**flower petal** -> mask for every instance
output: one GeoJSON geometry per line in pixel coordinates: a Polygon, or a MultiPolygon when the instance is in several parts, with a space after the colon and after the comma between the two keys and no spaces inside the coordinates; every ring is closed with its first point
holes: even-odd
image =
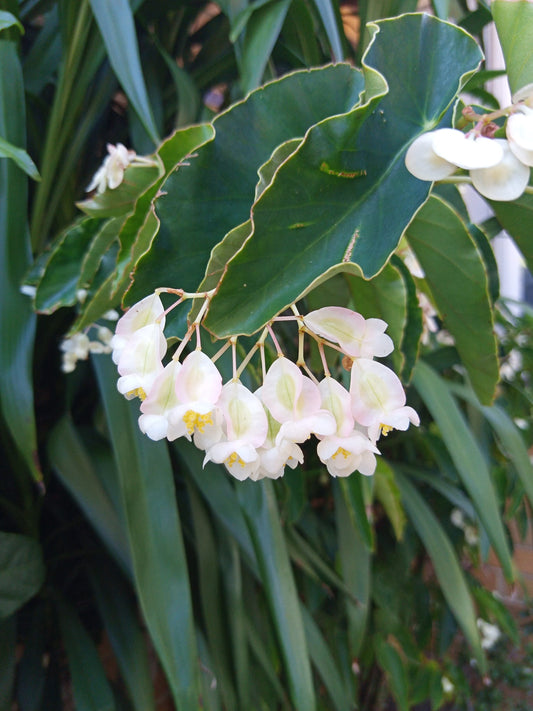
{"type": "Polygon", "coordinates": [[[457,169],[456,165],[438,156],[433,149],[433,136],[434,132],[428,132],[420,136],[412,143],[407,152],[405,158],[405,163],[407,168],[412,175],[421,180],[431,181],[443,179],[453,174],[457,169]]]}
{"type": "Polygon", "coordinates": [[[501,146],[492,139],[468,135],[456,129],[444,128],[434,132],[432,145],[435,153],[440,157],[453,163],[459,167],[467,170],[491,167],[502,161],[503,153],[501,146]]]}

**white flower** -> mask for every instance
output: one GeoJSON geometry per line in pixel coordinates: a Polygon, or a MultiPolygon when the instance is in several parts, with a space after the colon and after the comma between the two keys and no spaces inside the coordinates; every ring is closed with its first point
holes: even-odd
{"type": "Polygon", "coordinates": [[[352,412],[356,421],[368,429],[369,438],[373,441],[377,440],[381,433],[386,434],[392,429],[406,430],[410,423],[418,426],[420,421],[417,412],[411,407],[405,406],[406,396],[400,381],[394,372],[382,364],[372,360],[359,358],[354,361],[351,372],[350,392],[352,403],[352,412]]]}
{"type": "Polygon", "coordinates": [[[284,438],[296,443],[300,443],[308,439],[311,433],[322,435],[334,434],[336,428],[335,421],[332,415],[321,407],[321,397],[317,386],[307,377],[303,375],[298,367],[286,358],[280,357],[272,364],[267,373],[262,387],[261,396],[264,403],[268,408],[271,414],[281,425],[276,441],[280,441],[284,438]]]}
{"type": "Polygon", "coordinates": [[[124,177],[124,171],[136,157],[135,151],[129,150],[122,144],[118,143],[117,145],[107,144],[107,149],[108,153],[101,166],[95,174],[85,192],[90,192],[96,188],[98,193],[103,193],[107,188],[114,189],[118,187],[122,182],[124,177]]]}
{"type": "Polygon", "coordinates": [[[151,439],[156,441],[167,437],[171,441],[176,438],[170,429],[170,415],[179,403],[176,393],[175,384],[178,373],[182,366],[178,361],[171,360],[157,376],[149,392],[140,407],[141,413],[138,422],[140,429],[151,439]]]}
{"type": "Polygon", "coordinates": [[[145,398],[159,373],[163,371],[162,359],[166,351],[166,341],[159,325],[154,323],[143,327],[134,332],[127,344],[127,348],[122,350],[117,366],[120,376],[116,388],[128,399],[136,397],[145,398]]]}
{"type": "Polygon", "coordinates": [[[450,680],[448,677],[444,676],[441,678],[441,682],[442,688],[445,694],[451,694],[454,690],[454,685],[450,680]]]}
{"type": "MultiPolygon", "coordinates": [[[[262,446],[258,448],[258,453],[260,457],[260,466],[258,470],[252,478],[256,480],[265,477],[275,479],[283,476],[286,464],[293,469],[299,464],[303,463],[304,457],[302,450],[296,443],[286,439],[278,439],[277,436],[281,428],[281,424],[273,418],[268,409],[265,405],[264,407],[267,418],[268,427],[266,437],[262,446]]],[[[261,401],[262,387],[255,391],[255,394],[261,401]]]]}
{"type": "Polygon", "coordinates": [[[372,318],[366,319],[360,314],[349,309],[341,307],[325,307],[311,312],[304,317],[304,323],[314,333],[340,345],[343,352],[353,358],[365,358],[382,357],[390,354],[395,349],[391,338],[383,332],[387,329],[387,323],[380,319],[372,318]]]}
{"type": "Polygon", "coordinates": [[[223,386],[218,406],[224,418],[226,429],[226,439],[211,446],[206,453],[204,463],[211,461],[224,464],[230,473],[240,481],[254,476],[260,467],[260,457],[257,450],[265,443],[268,427],[267,418],[261,401],[249,390],[238,381],[231,381],[223,386]]]}
{"type": "Polygon", "coordinates": [[[466,134],[456,129],[444,128],[434,132],[432,144],[433,151],[441,158],[446,160],[460,168],[468,170],[491,167],[499,163],[503,157],[503,149],[497,141],[485,137],[472,134],[466,134]]]}
{"type": "Polygon", "coordinates": [[[453,174],[457,168],[455,164],[445,160],[436,154],[433,148],[433,140],[435,132],[429,132],[421,135],[412,143],[407,152],[405,158],[405,164],[410,173],[421,180],[431,181],[443,179],[453,174]]]}
{"type": "Polygon", "coordinates": [[[529,182],[530,170],[513,151],[512,145],[504,139],[493,139],[493,143],[497,143],[502,148],[503,156],[500,162],[491,167],[474,169],[470,170],[470,175],[473,184],[480,194],[489,199],[500,201],[513,201],[522,195],[529,182]]]}
{"type": "Polygon", "coordinates": [[[525,106],[521,106],[519,110],[508,118],[506,126],[506,133],[509,143],[510,149],[521,162],[528,166],[533,166],[533,110],[525,106]]]}
{"type": "Polygon", "coordinates": [[[499,628],[480,618],[477,618],[477,626],[481,635],[481,644],[482,648],[487,650],[491,649],[501,636],[501,632],[499,628]]]}
{"type": "Polygon", "coordinates": [[[361,432],[355,429],[355,424],[351,409],[351,400],[350,393],[339,383],[329,376],[320,381],[319,388],[322,399],[322,406],[334,416],[336,423],[336,432],[328,436],[321,437],[317,447],[317,453],[321,461],[325,464],[331,476],[347,476],[357,470],[366,476],[374,474],[376,466],[375,454],[380,454],[373,442],[361,432]]]}
{"type": "Polygon", "coordinates": [[[162,337],[165,324],[164,308],[159,296],[154,293],[143,299],[132,306],[117,322],[115,332],[110,344],[114,350],[112,356],[114,364],[118,364],[123,351],[128,345],[130,340],[137,331],[149,325],[157,325],[160,331],[162,337]]]}
{"type": "Polygon", "coordinates": [[[177,374],[175,385],[175,391],[177,402],[169,416],[172,432],[172,438],[184,436],[190,440],[193,434],[198,431],[202,433],[207,425],[214,425],[212,413],[222,392],[222,378],[216,366],[206,354],[199,350],[195,350],[186,357],[181,368],[177,374]]]}
{"type": "Polygon", "coordinates": [[[450,519],[453,525],[463,530],[466,524],[464,514],[462,510],[458,508],[454,508],[450,515],[450,519]]]}

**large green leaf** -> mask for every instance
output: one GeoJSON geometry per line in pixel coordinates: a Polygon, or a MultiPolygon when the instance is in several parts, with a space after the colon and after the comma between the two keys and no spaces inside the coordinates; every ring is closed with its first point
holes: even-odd
{"type": "Polygon", "coordinates": [[[59,421],[50,434],[48,442],[48,451],[50,462],[64,485],[70,492],[86,515],[90,522],[123,569],[131,575],[132,567],[128,543],[120,518],[101,484],[95,471],[98,462],[93,462],[73,424],[69,418],[65,417],[59,421]]]}
{"type": "Polygon", "coordinates": [[[290,695],[294,708],[298,711],[313,711],[316,706],[311,674],[310,663],[299,601],[282,530],[273,488],[270,482],[259,483],[246,481],[240,484],[237,491],[247,522],[254,546],[259,565],[260,574],[270,606],[274,627],[278,637],[284,661],[284,672],[288,681],[290,695]]]}
{"type": "Polygon", "coordinates": [[[486,669],[486,661],[480,644],[479,635],[476,624],[476,617],[472,601],[458,560],[450,540],[444,531],[438,519],[408,479],[398,473],[397,479],[407,511],[411,520],[430,556],[443,593],[466,637],[482,670],[486,669]]]}
{"type": "Polygon", "coordinates": [[[500,443],[505,454],[514,466],[523,486],[530,503],[533,507],[533,465],[524,438],[511,418],[503,408],[497,405],[489,407],[482,405],[471,390],[453,382],[450,386],[453,392],[470,403],[482,413],[493,429],[500,443]]]}
{"type": "Polygon", "coordinates": [[[116,391],[116,370],[109,357],[97,356],[93,359],[107,415],[108,425],[120,479],[129,540],[138,596],[152,639],[168,678],[176,704],[181,711],[198,711],[197,658],[187,564],[183,545],[171,464],[167,449],[145,437],[138,428],[135,403],[128,402],[116,391]]]}
{"type": "Polygon", "coordinates": [[[132,706],[135,711],[155,711],[154,692],[150,669],[146,638],[140,623],[138,612],[130,588],[124,581],[111,567],[99,563],[90,569],[90,578],[100,613],[108,636],[114,651],[125,683],[129,691],[132,706]]]}
{"type": "MultiPolygon", "coordinates": [[[[15,163],[7,158],[0,158],[0,308],[2,315],[0,322],[0,400],[3,416],[11,435],[34,478],[41,481],[33,405],[32,361],[36,317],[32,312],[30,300],[20,292],[20,286],[31,259],[26,217],[27,213],[27,177],[15,163]]],[[[0,39],[0,135],[14,145],[25,146],[25,113],[23,80],[16,43],[0,39]]]]}
{"type": "Polygon", "coordinates": [[[72,691],[77,711],[115,711],[116,707],[111,686],[107,679],[94,643],[73,609],[65,603],[58,603],[58,612],[62,636],[66,651],[72,684],[72,691]]]}
{"type": "Polygon", "coordinates": [[[330,112],[339,113],[349,110],[355,103],[363,86],[362,74],[345,64],[318,69],[296,72],[260,88],[213,120],[215,138],[196,150],[197,156],[187,161],[189,165],[171,174],[164,184],[156,203],[156,210],[161,222],[161,227],[150,251],[137,265],[134,282],[128,294],[127,304],[135,303],[162,284],[194,291],[203,279],[211,251],[230,230],[248,220],[257,180],[257,171],[269,158],[279,144],[291,138],[302,137],[311,125],[328,116],[330,112]]]}
{"type": "Polygon", "coordinates": [[[502,47],[506,65],[511,92],[515,93],[525,86],[533,83],[533,6],[530,1],[522,0],[515,1],[503,0],[495,0],[491,4],[491,10],[502,47]]]}
{"type": "Polygon", "coordinates": [[[329,117],[312,127],[299,147],[279,168],[272,183],[252,207],[252,233],[241,251],[231,260],[206,319],[206,326],[218,336],[253,332],[303,294],[312,284],[337,271],[341,270],[372,277],[381,269],[396,247],[403,232],[428,194],[429,185],[409,175],[404,163],[405,153],[411,141],[421,132],[438,124],[466,75],[475,69],[480,59],[480,51],[474,40],[461,30],[425,15],[409,15],[379,23],[373,27],[373,40],[365,56],[365,92],[363,102],[345,114],[329,117]],[[448,60],[451,52],[454,57],[453,70],[448,60]]]}
{"type": "Polygon", "coordinates": [[[437,307],[446,327],[454,337],[457,349],[466,368],[473,387],[481,401],[488,405],[492,400],[499,377],[499,369],[493,319],[488,289],[488,280],[482,257],[461,218],[450,206],[438,197],[431,197],[418,213],[415,219],[408,228],[407,237],[424,271],[437,307]]]}
{"type": "Polygon", "coordinates": [[[454,399],[446,382],[425,362],[419,360],[414,371],[413,383],[433,417],[440,431],[446,446],[465,487],[469,493],[478,515],[499,558],[505,575],[509,580],[513,579],[512,562],[493,483],[485,458],[466,420],[454,399]]]}
{"type": "Polygon", "coordinates": [[[45,571],[40,544],[34,539],[21,534],[0,532],[0,618],[8,617],[38,592],[44,581],[45,571]]]}
{"type": "Polygon", "coordinates": [[[533,272],[533,195],[529,194],[524,194],[519,198],[512,202],[491,202],[491,205],[502,227],[513,237],[525,258],[528,266],[529,270],[533,272]]]}
{"type": "Polygon", "coordinates": [[[115,0],[111,3],[104,0],[90,0],[92,9],[104,41],[110,62],[122,86],[151,139],[157,144],[159,140],[157,129],[155,125],[147,93],[141,66],[132,11],[128,0],[115,0]]]}

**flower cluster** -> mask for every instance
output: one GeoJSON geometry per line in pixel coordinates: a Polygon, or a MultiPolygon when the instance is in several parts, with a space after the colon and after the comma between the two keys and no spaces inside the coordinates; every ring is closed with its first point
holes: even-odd
{"type": "Polygon", "coordinates": [[[463,113],[468,119],[476,122],[474,128],[467,133],[451,128],[443,128],[420,135],[408,149],[405,160],[406,166],[413,175],[422,180],[433,181],[448,178],[459,168],[468,171],[472,183],[479,193],[489,199],[501,201],[512,201],[521,196],[529,185],[530,169],[533,164],[533,110],[526,101],[520,101],[509,108],[482,116],[467,108],[463,113]],[[507,138],[494,138],[498,126],[491,120],[509,114],[505,128],[507,138]]]}
{"type": "Polygon", "coordinates": [[[236,360],[236,338],[231,338],[212,359],[201,350],[200,325],[212,293],[188,294],[180,290],[161,289],[134,305],[118,322],[111,344],[119,375],[117,388],[128,400],[137,396],[141,399],[139,428],[152,440],[186,438],[205,452],[204,462],[223,463],[231,474],[240,480],[281,477],[287,465],[292,468],[303,462],[304,455],[300,445],[313,435],[318,439],[317,454],[332,476],[346,476],[357,470],[365,475],[373,475],[376,466],[377,440],[392,429],[406,430],[411,423],[418,425],[420,420],[414,409],[406,405],[406,396],[400,381],[393,371],[373,358],[391,354],[394,345],[385,331],[387,324],[379,319],[368,319],[346,308],[330,307],[319,309],[302,317],[293,306],[293,316],[285,317],[297,321],[300,337],[298,362],[294,363],[283,354],[270,324],[266,327],[255,345],[237,369],[236,360]],[[170,359],[165,359],[167,343],[164,333],[166,313],[160,297],[161,292],[179,294],[178,304],[185,298],[205,298],[203,305],[177,350],[170,359]],[[350,389],[346,388],[331,376],[324,354],[325,344],[339,351],[350,364],[350,389]],[[307,367],[303,358],[303,340],[306,334],[316,339],[324,368],[324,378],[319,382],[307,367]],[[263,376],[261,386],[253,392],[241,382],[240,375],[256,351],[260,353],[263,376]],[[233,354],[233,378],[225,383],[214,361],[230,346],[233,354]],[[267,370],[265,362],[265,341],[270,335],[279,355],[267,370]],[[197,346],[182,359],[186,344],[196,332],[197,346]]]}
{"type": "Polygon", "coordinates": [[[126,169],[130,166],[137,166],[156,165],[151,158],[137,155],[135,151],[127,148],[121,143],[115,145],[111,144],[107,144],[107,150],[108,154],[99,168],[94,175],[90,183],[86,188],[86,192],[91,192],[96,189],[98,194],[104,193],[107,189],[114,190],[124,181],[124,174],[126,169]]]}

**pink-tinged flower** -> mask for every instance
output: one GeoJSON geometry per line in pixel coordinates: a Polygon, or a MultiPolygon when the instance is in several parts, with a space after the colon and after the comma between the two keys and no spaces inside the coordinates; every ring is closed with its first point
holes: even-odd
{"type": "Polygon", "coordinates": [[[166,341],[158,324],[151,324],[135,332],[128,341],[128,347],[122,351],[117,367],[121,376],[117,383],[117,389],[129,399],[136,397],[145,398],[159,373],[163,371],[162,359],[166,351],[166,341]]]}
{"type": "Polygon", "coordinates": [[[533,166],[533,110],[525,106],[521,106],[520,110],[510,116],[507,121],[506,128],[506,133],[509,143],[510,149],[521,162],[527,166],[533,166]]]}
{"type": "Polygon", "coordinates": [[[361,357],[365,358],[382,357],[392,353],[394,345],[390,337],[384,333],[388,324],[383,320],[374,318],[366,319],[360,314],[349,309],[341,307],[325,307],[311,312],[304,317],[304,322],[307,327],[316,334],[333,342],[338,343],[344,353],[354,358],[361,357]]]}
{"type": "MultiPolygon", "coordinates": [[[[265,477],[275,479],[283,476],[286,464],[293,469],[299,464],[303,463],[304,457],[302,450],[296,443],[285,439],[277,440],[277,436],[281,427],[280,423],[275,420],[266,407],[265,412],[267,417],[268,427],[266,438],[264,444],[257,450],[260,457],[260,469],[251,477],[255,480],[265,477]]],[[[255,392],[255,395],[261,399],[262,387],[255,392]]]]}
{"type": "MultiPolygon", "coordinates": [[[[522,195],[528,184],[530,175],[530,168],[514,154],[511,143],[503,139],[494,139],[503,149],[503,159],[493,167],[471,170],[470,175],[473,184],[480,194],[489,199],[500,201],[510,201],[515,200],[522,195]]],[[[533,166],[533,148],[531,154],[533,166]]],[[[533,115],[532,117],[532,128],[533,126],[533,115]]]]}
{"type": "Polygon", "coordinates": [[[368,434],[371,441],[376,441],[381,433],[386,434],[392,429],[406,430],[410,424],[419,425],[419,416],[413,408],[405,405],[406,397],[402,384],[394,372],[382,364],[368,359],[356,359],[352,365],[350,392],[352,403],[352,412],[357,423],[368,428],[368,434]]]}
{"type": "Polygon", "coordinates": [[[243,480],[254,475],[258,471],[260,464],[260,458],[257,449],[263,445],[267,434],[268,426],[267,418],[261,401],[249,390],[238,381],[231,381],[224,386],[218,403],[218,407],[224,419],[226,430],[226,440],[212,445],[206,452],[204,463],[211,461],[224,464],[230,473],[239,480],[243,480]]]}
{"type": "Polygon", "coordinates": [[[216,366],[206,354],[199,350],[195,350],[186,357],[177,375],[175,385],[176,398],[179,404],[174,407],[169,417],[172,430],[173,438],[184,436],[191,440],[192,435],[196,432],[204,433],[206,427],[214,426],[213,413],[222,390],[222,378],[216,366]]]}
{"type": "Polygon", "coordinates": [[[319,442],[317,448],[317,453],[321,461],[325,464],[330,475],[335,477],[339,476],[344,477],[357,471],[366,476],[374,475],[376,464],[375,454],[380,454],[375,444],[359,431],[354,430],[350,436],[344,437],[332,436],[326,437],[319,442]]]}
{"type": "Polygon", "coordinates": [[[323,435],[332,434],[336,428],[334,417],[328,412],[321,408],[321,398],[319,389],[308,377],[304,376],[296,365],[284,357],[280,357],[272,364],[267,373],[261,391],[261,397],[274,419],[282,424],[276,438],[276,442],[286,439],[293,442],[300,443],[309,438],[310,434],[323,435]]]}
{"type": "Polygon", "coordinates": [[[165,323],[164,308],[159,295],[154,293],[143,299],[134,305],[118,320],[115,331],[115,335],[112,338],[110,344],[113,349],[113,361],[118,364],[121,354],[128,344],[134,333],[147,326],[157,324],[162,335],[165,323]]]}
{"type": "Polygon", "coordinates": [[[169,430],[170,426],[169,418],[173,410],[179,403],[175,389],[176,377],[182,366],[179,362],[172,360],[156,378],[147,396],[140,406],[141,414],[138,421],[141,431],[153,440],[159,440],[165,438],[171,440],[175,438],[169,430]]]}
{"type": "Polygon", "coordinates": [[[122,182],[124,178],[124,171],[136,157],[135,151],[129,150],[122,144],[118,143],[117,145],[107,144],[107,148],[108,154],[105,158],[101,166],[96,172],[86,190],[86,192],[90,192],[96,188],[98,193],[103,193],[107,188],[114,189],[118,187],[122,182]]]}
{"type": "Polygon", "coordinates": [[[357,470],[366,475],[373,475],[376,465],[375,454],[379,454],[379,450],[375,446],[362,432],[356,430],[352,409],[350,393],[339,383],[330,377],[326,377],[318,384],[322,399],[322,406],[334,416],[336,423],[336,432],[331,435],[321,438],[316,450],[320,459],[326,466],[329,473],[333,476],[347,476],[357,470]]]}

